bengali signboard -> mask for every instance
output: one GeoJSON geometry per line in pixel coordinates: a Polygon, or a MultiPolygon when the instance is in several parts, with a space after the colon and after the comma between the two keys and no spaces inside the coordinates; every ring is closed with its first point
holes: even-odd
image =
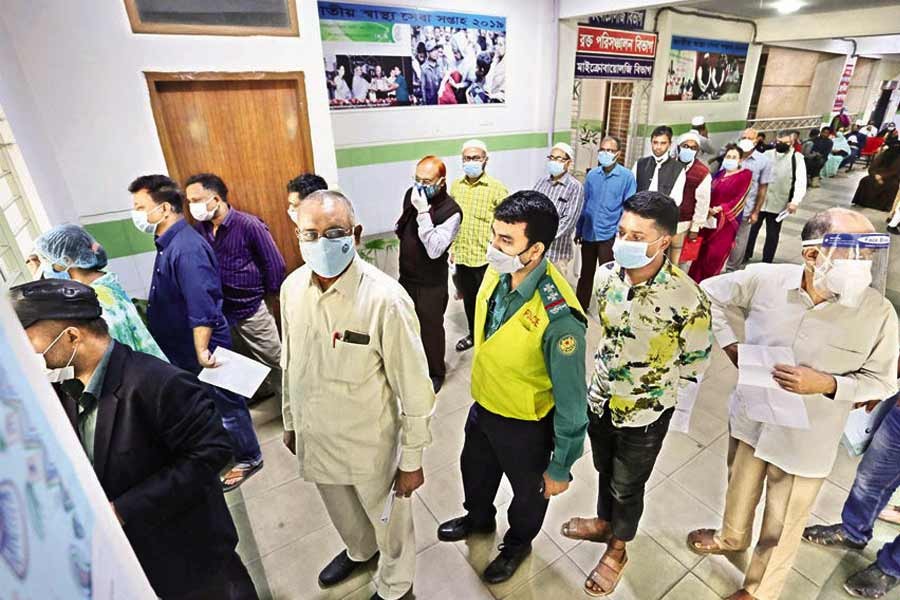
{"type": "Polygon", "coordinates": [[[857,60],[857,56],[850,56],[847,60],[841,77],[838,86],[833,105],[832,111],[838,113],[845,105],[846,98],[849,90],[851,80],[854,73],[857,60]]]}
{"type": "Polygon", "coordinates": [[[643,30],[646,16],[646,10],[638,10],[636,11],[625,11],[611,14],[592,16],[588,18],[586,25],[598,27],[612,27],[630,30],[643,30]]]}
{"type": "Polygon", "coordinates": [[[626,31],[606,28],[579,26],[576,52],[582,54],[586,53],[611,55],[623,57],[646,58],[651,59],[655,57],[657,41],[657,34],[645,32],[626,31]]]}
{"type": "Polygon", "coordinates": [[[506,18],[496,16],[396,7],[320,1],[318,5],[329,99],[332,110],[404,106],[505,103],[506,98],[506,18]]]}
{"type": "Polygon", "coordinates": [[[717,100],[736,101],[739,97],[749,44],[739,42],[672,36],[669,67],[666,78],[664,101],[702,101],[717,100]]]}
{"type": "Polygon", "coordinates": [[[575,74],[576,78],[627,79],[648,79],[652,78],[654,60],[586,54],[576,55],[575,74]]]}

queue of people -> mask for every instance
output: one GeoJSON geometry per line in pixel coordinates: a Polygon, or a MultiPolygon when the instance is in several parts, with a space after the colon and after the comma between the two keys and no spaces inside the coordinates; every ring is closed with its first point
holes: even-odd
{"type": "MultiPolygon", "coordinates": [[[[513,488],[504,540],[482,577],[493,585],[510,579],[530,554],[552,499],[573,486],[572,469],[588,436],[599,485],[596,508],[560,524],[562,536],[604,545],[583,589],[590,596],[609,596],[619,587],[644,509],[644,492],[677,409],[701,382],[716,342],[739,367],[740,343],[792,349],[797,364],[776,364],[772,381],[800,398],[810,421],[806,430],[761,420],[748,407],[755,392],[739,386],[729,401],[728,497],[721,527],[688,533],[689,548],[702,555],[746,551],[757,505],[766,490],[762,532],[742,586],[730,600],[777,600],[802,539],[821,545],[859,548],[871,538],[871,523],[897,486],[895,408],[876,438],[845,509],[844,524],[804,530],[812,504],[833,463],[851,406],[897,394],[898,315],[879,289],[888,242],[862,214],[837,208],[815,215],[804,225],[800,265],[771,265],[783,215],[794,213],[806,190],[806,163],[788,131],[777,132],[774,147],[761,152],[752,129],[727,148],[714,172],[701,158],[709,147],[707,133],[688,131],[672,147],[673,130],[660,125],[651,134],[651,153],[629,170],[622,166],[622,142],[611,135],[601,139],[597,165],[581,183],[570,173],[575,151],[565,143],[552,146],[534,189],[513,192],[487,173],[488,147],[481,139],[461,146],[462,176],[449,183],[446,163],[431,154],[420,159],[398,206],[399,282],[360,258],[356,250],[363,232],[352,201],[312,173],[287,183],[286,212],[294,223],[304,264],[290,274],[264,222],[229,205],[227,184],[213,173],[194,174],[182,187],[165,175],[140,176],[131,183],[134,226],[153,236],[157,248],[145,324],[111,271],[103,247],[81,227],[66,225],[49,230],[35,244],[35,281],[11,289],[14,308],[34,347],[56,380],[54,388],[154,589],[161,598],[257,598],[246,569],[236,552],[237,534],[223,497],[264,468],[245,397],[198,381],[199,370],[218,368],[214,351],[240,341],[245,352],[276,370],[286,449],[296,456],[301,478],[314,484],[345,547],[318,574],[320,586],[334,586],[376,561],[374,600],[407,598],[415,578],[416,548],[411,495],[426,482],[422,456],[432,442],[431,419],[446,376],[444,315],[449,302],[451,264],[466,316],[467,335],[456,343],[458,353],[473,349],[469,411],[460,463],[464,499],[460,515],[439,525],[437,539],[450,543],[496,530],[495,497],[504,474],[513,488]],[[767,228],[763,264],[739,268],[749,258],[763,222],[767,228]],[[588,348],[586,329],[596,320],[602,333],[598,347],[588,348]],[[744,230],[748,241],[732,269],[728,268],[744,230]],[[582,261],[580,273],[568,273],[578,244],[582,261]],[[682,261],[687,243],[700,243],[697,255],[682,261]],[[275,324],[274,298],[280,301],[281,336],[275,324]]],[[[847,583],[862,596],[874,598],[900,584],[897,542],[882,549],[878,561],[847,583]]]]}

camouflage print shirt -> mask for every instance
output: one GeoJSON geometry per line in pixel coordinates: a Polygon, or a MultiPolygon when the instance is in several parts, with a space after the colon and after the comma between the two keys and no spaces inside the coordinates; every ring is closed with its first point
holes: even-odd
{"type": "Polygon", "coordinates": [[[602,266],[598,271],[596,292],[602,333],[602,340],[595,354],[595,368],[588,391],[589,406],[598,416],[606,408],[610,409],[613,424],[618,427],[641,427],[655,422],[663,412],[677,403],[679,385],[698,380],[708,366],[712,341],[710,300],[684,272],[667,260],[654,278],[644,283],[632,286],[628,281],[624,270],[614,262],[602,266]]]}

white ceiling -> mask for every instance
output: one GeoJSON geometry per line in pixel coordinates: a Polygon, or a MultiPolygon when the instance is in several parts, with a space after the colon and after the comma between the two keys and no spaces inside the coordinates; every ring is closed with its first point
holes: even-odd
{"type": "MultiPolygon", "coordinates": [[[[700,1],[689,2],[684,5],[719,13],[728,14],[740,17],[755,19],[780,16],[778,12],[773,6],[775,0],[698,0],[700,1]]],[[[897,6],[897,0],[855,0],[851,2],[844,0],[803,0],[807,4],[791,15],[804,15],[870,8],[888,7],[897,6]]]]}

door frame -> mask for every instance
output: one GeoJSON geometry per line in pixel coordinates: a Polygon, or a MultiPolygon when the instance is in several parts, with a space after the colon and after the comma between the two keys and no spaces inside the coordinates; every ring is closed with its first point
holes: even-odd
{"type": "Polygon", "coordinates": [[[309,164],[302,166],[312,173],[315,169],[315,162],[309,128],[309,107],[305,91],[305,83],[304,72],[298,71],[206,72],[168,72],[146,71],[144,73],[148,86],[152,111],[169,176],[176,180],[180,187],[184,178],[191,174],[182,174],[177,171],[177,162],[162,110],[160,95],[156,85],[160,82],[233,81],[290,81],[295,83],[298,101],[298,114],[307,116],[306,127],[300,126],[298,140],[302,154],[308,158],[309,164]]]}

